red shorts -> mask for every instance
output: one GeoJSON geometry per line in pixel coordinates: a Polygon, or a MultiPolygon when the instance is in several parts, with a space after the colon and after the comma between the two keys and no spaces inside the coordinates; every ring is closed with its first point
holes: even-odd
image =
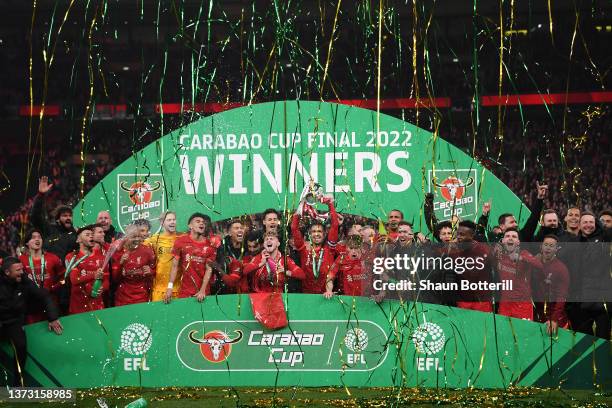
{"type": "Polygon", "coordinates": [[[498,314],[510,317],[529,320],[533,320],[533,306],[531,302],[500,302],[499,307],[498,314]]]}
{"type": "Polygon", "coordinates": [[[484,312],[492,312],[493,310],[491,302],[466,302],[458,301],[457,303],[457,307],[465,309],[474,310],[484,312]]]}

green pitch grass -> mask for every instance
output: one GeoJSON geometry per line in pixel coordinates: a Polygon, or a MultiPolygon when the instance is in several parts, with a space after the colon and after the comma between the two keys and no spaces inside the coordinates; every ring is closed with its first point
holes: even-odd
{"type": "MultiPolygon", "coordinates": [[[[189,388],[170,387],[158,389],[117,388],[78,391],[76,403],[22,403],[10,405],[21,407],[39,407],[45,405],[60,406],[99,407],[97,398],[103,398],[108,407],[123,407],[132,401],[142,397],[146,399],[149,407],[177,408],[198,407],[381,407],[402,407],[406,406],[429,407],[449,406],[455,407],[587,407],[606,408],[612,406],[612,392],[557,390],[534,388],[513,388],[506,390],[481,390],[413,389],[370,388],[364,389],[322,388],[213,388],[189,388]]],[[[1,406],[9,406],[5,401],[1,406]]]]}

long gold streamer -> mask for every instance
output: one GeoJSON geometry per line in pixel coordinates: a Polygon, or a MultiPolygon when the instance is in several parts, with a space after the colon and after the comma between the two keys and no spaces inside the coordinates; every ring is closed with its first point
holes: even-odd
{"type": "Polygon", "coordinates": [[[17,372],[19,376],[20,383],[23,388],[25,386],[21,366],[19,362],[18,355],[15,345],[13,341],[11,341],[11,345],[13,349],[14,353],[14,357],[16,362],[17,372]]]}
{"type": "Polygon", "coordinates": [[[549,29],[551,38],[551,42],[554,48],[553,24],[552,11],[551,0],[548,0],[548,9],[549,25],[549,29]]]}
{"type": "MultiPolygon", "coordinates": [[[[501,102],[502,91],[503,87],[503,68],[504,46],[503,5],[503,0],[500,0],[499,5],[499,31],[500,35],[499,40],[499,56],[498,79],[498,95],[500,102],[501,102]]],[[[500,103],[498,106],[497,121],[497,139],[499,143],[499,151],[497,160],[499,161],[501,157],[503,150],[502,108],[502,104],[500,103]]]]}
{"type": "Polygon", "coordinates": [[[383,8],[383,0],[379,0],[379,6],[378,29],[378,44],[377,67],[377,89],[376,112],[376,139],[377,141],[379,136],[380,130],[380,109],[381,77],[382,51],[382,30],[383,8]]]}

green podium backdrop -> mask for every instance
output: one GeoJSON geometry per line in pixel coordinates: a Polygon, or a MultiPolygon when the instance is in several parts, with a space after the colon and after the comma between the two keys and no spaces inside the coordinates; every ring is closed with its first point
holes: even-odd
{"type": "Polygon", "coordinates": [[[576,388],[612,387],[612,372],[609,342],[564,330],[552,338],[546,335],[542,324],[495,315],[430,304],[386,302],[379,305],[366,298],[336,297],[328,301],[319,295],[290,294],[285,297],[290,326],[277,332],[267,330],[254,320],[248,295],[228,295],[208,298],[201,304],[194,299],[177,300],[168,305],[159,302],[120,307],[61,318],[66,330],[61,337],[49,332],[45,322],[27,326],[29,358],[25,373],[30,382],[48,386],[80,387],[125,386],[159,387],[172,385],[183,386],[349,386],[366,387],[399,385],[433,387],[471,387],[502,388],[510,385],[576,388]]]}

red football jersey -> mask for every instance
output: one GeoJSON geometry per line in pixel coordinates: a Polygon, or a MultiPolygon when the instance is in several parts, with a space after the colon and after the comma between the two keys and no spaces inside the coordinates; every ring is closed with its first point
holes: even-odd
{"type": "Polygon", "coordinates": [[[336,251],[335,247],[338,236],[338,225],[337,216],[334,207],[330,203],[331,225],[330,230],[324,244],[313,249],[312,244],[305,241],[299,228],[299,218],[297,214],[293,215],[291,226],[292,234],[296,248],[299,254],[301,267],[304,273],[305,277],[302,283],[302,293],[320,294],[324,292],[326,288],[327,275],[334,263],[336,251]]]}
{"type": "MultiPolygon", "coordinates": [[[[59,257],[52,253],[48,252],[43,252],[44,262],[44,270],[42,267],[42,258],[30,258],[30,254],[22,254],[19,258],[24,267],[24,270],[30,280],[38,286],[47,289],[51,294],[57,305],[57,300],[55,293],[62,285],[64,278],[65,268],[59,257]]],[[[42,310],[38,312],[26,315],[26,323],[29,324],[41,321],[46,320],[46,315],[42,310]]]]}
{"type": "Polygon", "coordinates": [[[124,249],[116,252],[113,256],[112,270],[113,276],[113,281],[119,283],[115,295],[115,306],[119,306],[138,303],[148,302],[150,298],[152,283],[156,272],[155,268],[156,262],[155,253],[151,247],[144,245],[140,245],[130,252],[124,249]],[[128,254],[127,260],[121,265],[121,259],[124,254],[128,254]],[[145,270],[148,265],[148,271],[145,270]]]}
{"type": "Polygon", "coordinates": [[[340,291],[343,295],[352,296],[363,296],[368,279],[368,275],[364,267],[362,259],[351,259],[345,255],[338,259],[338,264],[332,271],[331,277],[336,278],[337,276],[340,291]]]}
{"type": "Polygon", "coordinates": [[[536,305],[542,322],[550,319],[557,322],[560,327],[565,327],[569,321],[565,309],[565,302],[568,295],[570,282],[569,271],[563,262],[556,258],[547,263],[543,263],[543,270],[536,270],[536,274],[534,278],[534,290],[536,297],[539,301],[536,305]],[[544,307],[543,300],[547,300],[547,307],[544,307]]]}
{"type": "MultiPolygon", "coordinates": [[[[472,283],[476,283],[480,281],[492,282],[489,255],[489,248],[485,245],[476,241],[461,243],[461,249],[456,251],[450,251],[449,256],[453,258],[471,258],[473,259],[482,258],[485,266],[481,268],[477,264],[470,268],[466,267],[462,274],[457,274],[456,280],[466,280],[472,283]]],[[[490,303],[492,295],[490,290],[476,290],[463,290],[459,292],[457,302],[463,304],[467,302],[481,302],[490,303]]],[[[482,306],[475,306],[479,308],[482,306]]]]}
{"type": "Polygon", "coordinates": [[[497,259],[497,273],[499,281],[507,280],[512,282],[512,290],[500,291],[500,303],[505,302],[531,302],[532,298],[531,281],[534,269],[542,269],[543,265],[538,259],[533,256],[525,249],[520,252],[520,261],[513,261],[507,254],[500,254],[497,259]]]}
{"type": "Polygon", "coordinates": [[[244,265],[243,273],[246,275],[252,274],[253,292],[266,292],[283,291],[285,282],[285,273],[277,273],[277,267],[282,267],[286,270],[291,271],[291,277],[300,280],[304,280],[304,273],[302,269],[296,265],[290,257],[286,257],[279,254],[277,259],[268,258],[268,265],[259,266],[263,256],[259,254],[249,263],[244,265]]]}
{"type": "Polygon", "coordinates": [[[32,266],[35,268],[33,272],[30,265],[30,258],[29,254],[22,254],[19,258],[24,267],[24,270],[30,280],[32,280],[37,286],[41,287],[41,282],[43,287],[51,292],[55,291],[61,286],[61,282],[64,278],[65,268],[59,257],[52,253],[48,252],[44,252],[43,257],[44,255],[45,264],[44,271],[41,271],[41,258],[32,258],[32,266]]]}
{"type": "Polygon", "coordinates": [[[110,248],[111,244],[104,242],[106,243],[96,245],[93,250],[93,252],[97,252],[104,256],[106,256],[107,253],[110,248]]]}
{"type": "MultiPolygon", "coordinates": [[[[200,289],[206,270],[207,263],[215,260],[216,256],[216,249],[207,238],[201,241],[194,241],[189,234],[176,238],[172,251],[173,256],[179,260],[179,267],[182,272],[181,288],[177,297],[182,298],[194,296],[200,289]]],[[[214,275],[212,275],[208,285],[205,289],[207,296],[210,292],[210,287],[214,280],[214,275]]]]}
{"type": "Polygon", "coordinates": [[[230,262],[228,266],[228,273],[222,276],[223,282],[227,285],[228,289],[232,293],[249,293],[250,289],[249,279],[248,275],[243,273],[243,262],[237,259],[232,257],[230,262]]]}
{"type": "Polygon", "coordinates": [[[109,275],[108,270],[104,271],[100,292],[96,298],[91,296],[92,289],[95,281],[95,276],[98,269],[102,268],[104,261],[104,257],[98,252],[93,252],[87,256],[79,251],[78,253],[74,252],[68,254],[66,258],[66,265],[73,264],[70,271],[71,292],[70,299],[69,314],[73,314],[103,309],[104,307],[102,292],[109,290],[109,275]]]}

